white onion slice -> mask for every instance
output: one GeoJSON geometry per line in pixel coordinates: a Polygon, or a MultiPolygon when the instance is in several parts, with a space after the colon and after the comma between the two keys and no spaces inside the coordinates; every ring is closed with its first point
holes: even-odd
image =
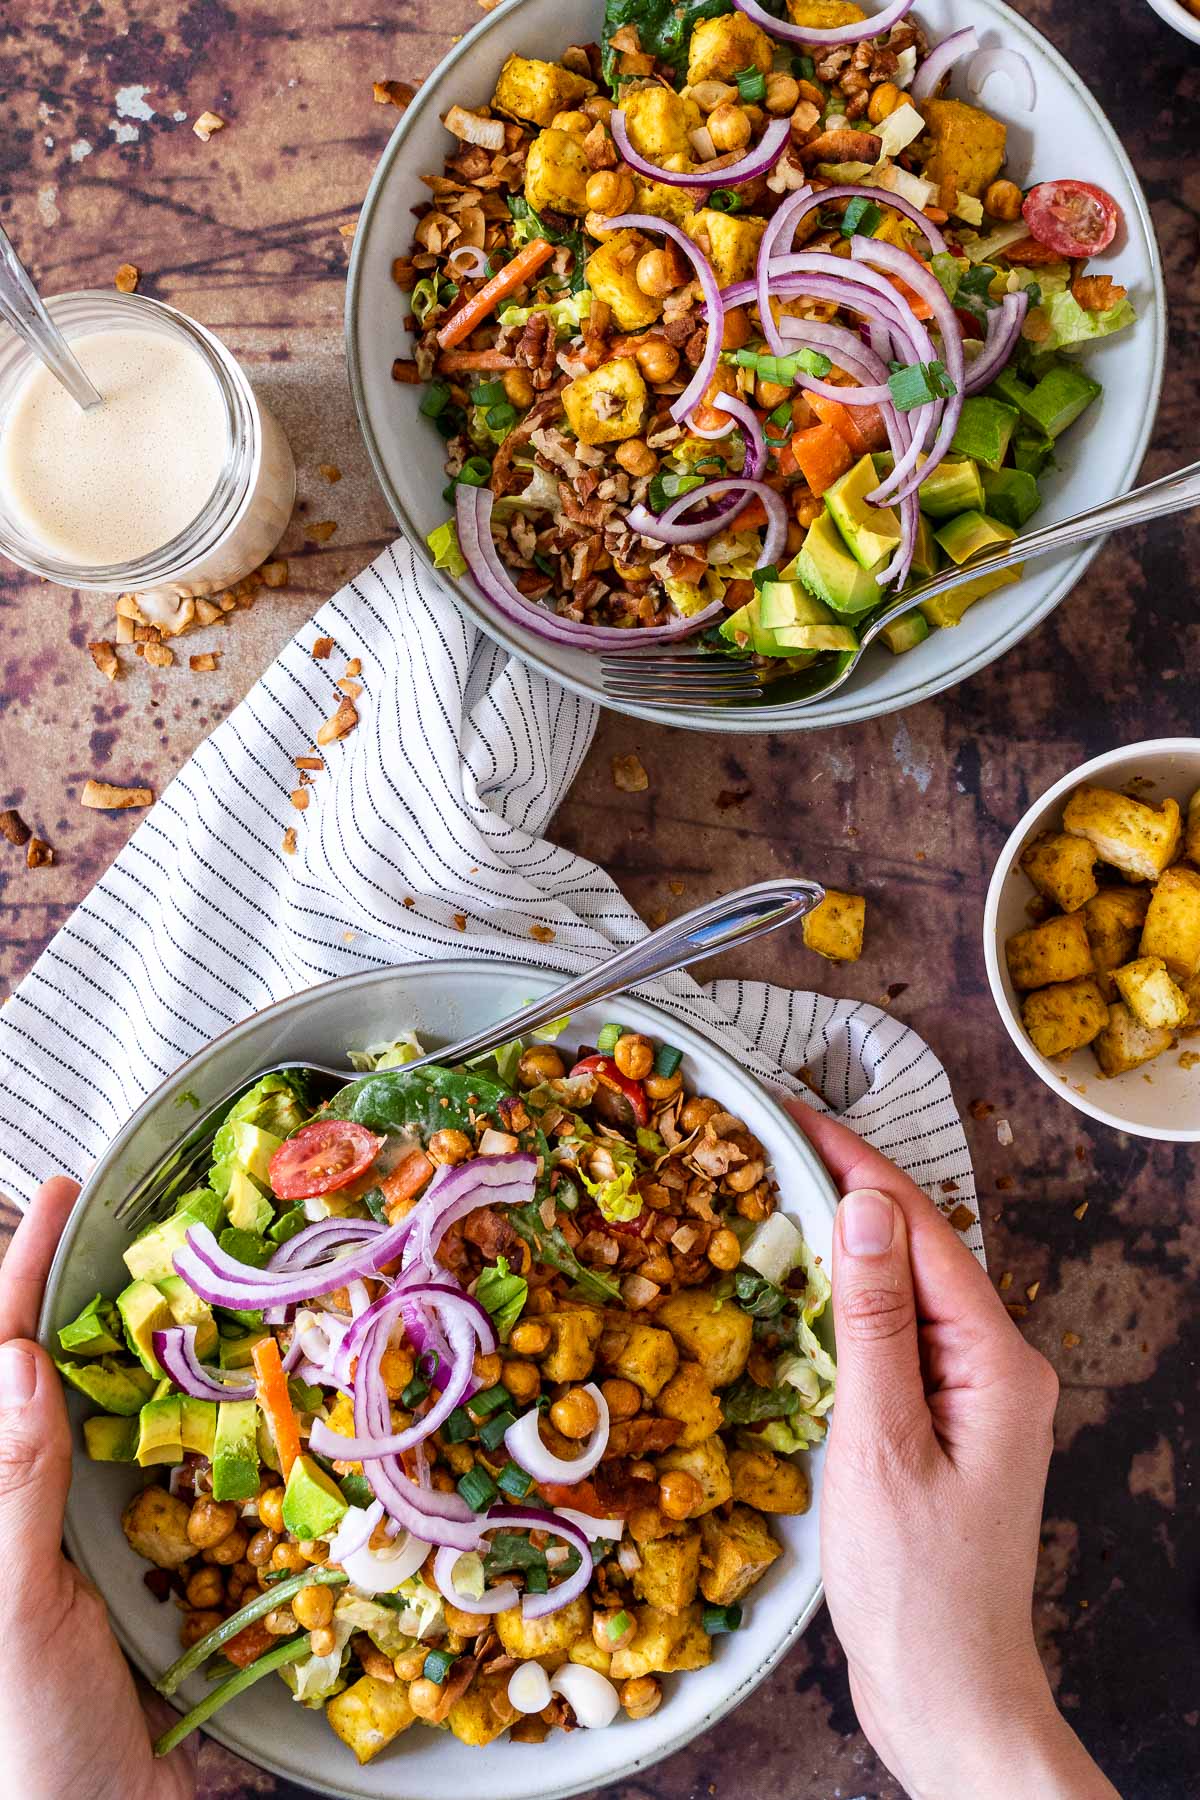
{"type": "Polygon", "coordinates": [[[442,1548],[437,1554],[434,1565],[434,1583],[445,1599],[462,1612],[474,1615],[487,1615],[507,1610],[517,1605],[520,1597],[515,1585],[510,1582],[486,1590],[480,1598],[466,1595],[457,1586],[454,1580],[454,1570],[463,1553],[453,1548],[442,1548]]]}
{"type": "Polygon", "coordinates": [[[562,1696],[571,1707],[580,1726],[589,1729],[601,1729],[611,1725],[620,1710],[619,1696],[612,1682],[596,1670],[581,1664],[568,1664],[555,1672],[550,1682],[551,1689],[562,1696]]]}
{"type": "Polygon", "coordinates": [[[598,1422],[579,1457],[568,1460],[557,1456],[547,1448],[541,1438],[539,1428],[540,1413],[536,1407],[523,1414],[505,1433],[504,1442],[509,1454],[538,1484],[549,1483],[575,1484],[585,1478],[599,1463],[607,1445],[610,1427],[608,1406],[603,1394],[595,1383],[588,1383],[583,1389],[595,1402],[599,1416],[598,1422]]]}
{"type": "Polygon", "coordinates": [[[539,1713],[548,1705],[553,1695],[549,1678],[540,1664],[527,1660],[511,1673],[506,1696],[517,1711],[526,1715],[539,1713]]]}
{"type": "Polygon", "coordinates": [[[939,83],[962,57],[978,48],[978,38],[974,26],[968,26],[952,33],[938,43],[918,69],[911,88],[913,99],[920,100],[932,96],[939,83]]]}
{"type": "Polygon", "coordinates": [[[432,1546],[409,1533],[384,1549],[371,1549],[370,1538],[383,1518],[384,1508],[378,1499],[369,1508],[350,1507],[329,1543],[329,1561],[342,1567],[352,1583],[367,1593],[392,1592],[421,1568],[432,1546]]]}
{"type": "Polygon", "coordinates": [[[602,1519],[570,1507],[558,1506],[554,1509],[558,1516],[570,1522],[583,1532],[590,1542],[601,1540],[619,1542],[625,1530],[625,1520],[618,1518],[602,1519]]]}
{"type": "Polygon", "coordinates": [[[976,54],[967,70],[967,87],[973,98],[978,98],[991,75],[999,73],[1007,77],[1012,86],[1017,104],[1026,112],[1032,112],[1036,106],[1037,90],[1035,78],[1030,64],[1022,54],[1006,47],[985,47],[976,54]]]}

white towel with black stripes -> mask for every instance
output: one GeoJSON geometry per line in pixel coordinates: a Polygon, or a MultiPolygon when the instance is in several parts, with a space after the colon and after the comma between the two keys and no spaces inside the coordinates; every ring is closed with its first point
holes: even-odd
{"type": "MultiPolygon", "coordinates": [[[[146,1095],[216,1035],[248,1015],[310,985],[366,968],[475,955],[575,973],[646,931],[606,873],[541,835],[581,764],[595,725],[595,708],[500,650],[423,578],[403,540],[325,605],[174,779],[111,867],[44,952],[0,1013],[0,1186],[24,1204],[44,1176],[59,1171],[83,1179],[112,1136],[146,1095]],[[344,696],[335,684],[352,657],[361,662],[358,726],[326,749],[303,813],[289,799],[299,780],[296,764],[344,696]],[[337,648],[326,660],[313,659],[312,644],[327,635],[337,648]]],[[[919,1035],[875,1006],[731,979],[703,987],[681,973],[641,993],[729,1049],[761,1078],[798,1092],[801,1067],[844,1119],[936,1197],[975,1206],[971,1160],[944,1069],[919,1035]]],[[[967,1240],[981,1247],[977,1222],[967,1240]]]]}

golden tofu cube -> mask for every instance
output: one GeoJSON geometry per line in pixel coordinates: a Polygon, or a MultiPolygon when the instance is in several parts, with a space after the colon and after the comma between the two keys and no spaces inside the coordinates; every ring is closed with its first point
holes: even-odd
{"type": "Polygon", "coordinates": [[[978,198],[996,178],[1005,160],[1007,130],[1006,125],[981,109],[958,100],[941,98],[921,100],[919,108],[925,119],[928,134],[933,146],[924,170],[925,177],[942,188],[948,187],[978,198]]]}
{"type": "Polygon", "coordinates": [[[1167,870],[1157,882],[1152,892],[1141,938],[1140,955],[1160,957],[1175,980],[1186,980],[1200,972],[1200,874],[1186,867],[1175,867],[1167,870]]]}
{"type": "Polygon", "coordinates": [[[695,1601],[698,1586],[702,1535],[697,1527],[683,1534],[666,1536],[645,1543],[640,1550],[641,1566],[633,1575],[633,1592],[648,1604],[676,1616],[695,1601]]]}
{"type": "Polygon", "coordinates": [[[1110,971],[1131,959],[1137,949],[1150,898],[1147,888],[1122,887],[1102,888],[1082,909],[1085,927],[1092,952],[1098,982],[1108,1002],[1116,998],[1116,990],[1110,971]]]}
{"type": "Polygon", "coordinates": [[[637,435],[642,428],[647,399],[647,388],[640,369],[633,357],[620,357],[610,361],[594,371],[571,382],[562,390],[561,399],[570,425],[581,442],[595,445],[620,441],[637,435]]]}
{"type": "Polygon", "coordinates": [[[811,1506],[811,1483],[807,1472],[800,1464],[764,1449],[737,1449],[730,1454],[729,1465],[734,1500],[763,1512],[786,1514],[804,1514],[811,1506]]]}
{"type": "Polygon", "coordinates": [[[1099,891],[1094,869],[1096,854],[1088,839],[1065,833],[1047,833],[1038,838],[1021,853],[1020,865],[1038,892],[1055,903],[1064,912],[1075,912],[1099,891]]]}
{"type": "Polygon", "coordinates": [[[1172,979],[1163,960],[1155,956],[1144,956],[1114,971],[1114,980],[1122,998],[1137,1022],[1149,1030],[1167,1029],[1173,1030],[1183,1025],[1187,1018],[1189,1009],[1187,997],[1172,979]]]}
{"type": "Polygon", "coordinates": [[[650,246],[642,235],[624,227],[607,239],[588,259],[586,271],[587,282],[594,296],[610,306],[620,328],[626,332],[638,331],[653,323],[662,313],[662,299],[646,295],[637,284],[636,271],[640,258],[650,246]]]}
{"type": "Polygon", "coordinates": [[[592,1610],[586,1592],[555,1612],[538,1619],[526,1620],[519,1605],[498,1613],[495,1618],[497,1632],[506,1651],[511,1655],[530,1660],[551,1659],[551,1667],[561,1664],[578,1638],[591,1630],[592,1610]]]}
{"type": "Polygon", "coordinates": [[[796,25],[819,29],[834,29],[860,21],[866,17],[864,11],[850,0],[787,0],[788,13],[792,22],[796,25]]]}
{"type": "Polygon", "coordinates": [[[386,1682],[367,1674],[328,1701],[325,1708],[326,1719],[337,1736],[352,1750],[361,1765],[368,1762],[412,1724],[415,1715],[408,1701],[408,1684],[400,1681],[386,1682]]]}
{"type": "Polygon", "coordinates": [[[1018,989],[1034,989],[1053,983],[1061,983],[1095,971],[1083,916],[1079,912],[1051,918],[1012,936],[1005,945],[1010,978],[1018,989]]]}
{"type": "Polygon", "coordinates": [[[740,12],[732,12],[722,17],[703,20],[696,25],[690,39],[687,79],[690,86],[712,78],[729,83],[737,72],[753,67],[765,76],[772,71],[774,47],[768,34],[740,12]]]}
{"type": "MultiPolygon", "coordinates": [[[[686,227],[693,214],[695,203],[694,192],[635,175],[634,181],[635,201],[630,210],[636,213],[652,215],[686,227]]],[[[643,240],[642,249],[649,247],[643,240]]]]}
{"type": "Polygon", "coordinates": [[[720,287],[725,287],[749,278],[755,271],[759,246],[766,224],[766,219],[750,215],[735,216],[704,207],[685,224],[688,234],[699,243],[709,257],[720,287]]]}
{"type": "Polygon", "coordinates": [[[604,1367],[614,1375],[635,1383],[649,1399],[657,1396],[676,1371],[679,1361],[679,1351],[669,1331],[636,1322],[629,1325],[616,1321],[605,1333],[601,1341],[600,1359],[604,1367]]]}
{"type": "Polygon", "coordinates": [[[666,1673],[699,1669],[708,1665],[712,1658],[712,1639],[703,1631],[703,1607],[697,1601],[679,1614],[671,1614],[649,1605],[634,1608],[638,1629],[631,1643],[613,1652],[610,1670],[612,1679],[617,1682],[652,1673],[666,1673]]]}
{"type": "Polygon", "coordinates": [[[1200,975],[1182,984],[1182,990],[1188,1003],[1188,1014],[1180,1029],[1186,1036],[1200,1030],[1200,975]]]}
{"type": "Polygon", "coordinates": [[[775,1538],[762,1514],[747,1506],[735,1505],[727,1519],[716,1513],[706,1516],[701,1525],[702,1542],[700,1588],[705,1599],[715,1605],[729,1605],[741,1599],[782,1553],[782,1547],[775,1538]]]}
{"type": "Polygon", "coordinates": [[[538,212],[550,209],[582,217],[587,212],[586,189],[590,168],[580,141],[566,132],[549,128],[541,132],[529,149],[525,167],[524,193],[528,204],[538,212]]]}
{"type": "Polygon", "coordinates": [[[656,1409],[662,1416],[682,1422],[683,1430],[677,1441],[678,1448],[689,1448],[703,1441],[721,1428],[722,1416],[720,1404],[702,1368],[695,1362],[684,1362],[660,1391],[657,1398],[656,1409]]]}
{"type": "Polygon", "coordinates": [[[1066,832],[1088,838],[1100,859],[1134,879],[1155,880],[1174,859],[1179,849],[1182,827],[1179,803],[1168,797],[1158,809],[1120,792],[1084,785],[1074,791],[1065,809],[1063,821],[1066,832]]]}
{"type": "Polygon", "coordinates": [[[716,1433],[700,1444],[686,1448],[674,1447],[658,1458],[659,1471],[681,1470],[693,1476],[701,1487],[703,1497],[693,1516],[698,1516],[726,1503],[733,1493],[730,1469],[723,1441],[716,1433]]]}
{"type": "Polygon", "coordinates": [[[1191,796],[1187,812],[1183,855],[1194,863],[1200,863],[1200,788],[1191,796]]]}
{"type": "Polygon", "coordinates": [[[593,1635],[589,1632],[576,1640],[571,1647],[568,1658],[570,1662],[595,1669],[598,1673],[609,1676],[612,1652],[602,1651],[596,1643],[593,1635]]]}
{"type": "Polygon", "coordinates": [[[667,1327],[683,1354],[699,1364],[710,1387],[720,1388],[734,1381],[744,1370],[752,1342],[753,1322],[732,1300],[725,1300],[716,1308],[711,1294],[699,1288],[687,1288],[670,1295],[658,1308],[655,1315],[657,1323],[667,1327]]]}
{"type": "Polygon", "coordinates": [[[864,897],[827,888],[825,899],[801,920],[804,946],[831,961],[855,961],[862,955],[865,927],[866,901],[864,897]]]}
{"type": "Polygon", "coordinates": [[[1108,1001],[1097,980],[1091,975],[1070,981],[1048,985],[1027,995],[1022,1004],[1022,1019],[1029,1036],[1040,1053],[1049,1058],[1068,1055],[1092,1042],[1108,1022],[1108,1001]]]}
{"type": "Polygon", "coordinates": [[[1095,1040],[1093,1047],[1102,1072],[1107,1078],[1129,1072],[1150,1061],[1171,1047],[1174,1041],[1172,1032],[1165,1029],[1151,1031],[1139,1024],[1123,1002],[1110,1005],[1108,1024],[1095,1040]]]}
{"type": "Polygon", "coordinates": [[[483,1747],[493,1742],[520,1716],[507,1697],[508,1673],[478,1676],[468,1691],[450,1706],[445,1720],[452,1734],[467,1746],[483,1747]]]}
{"type": "Polygon", "coordinates": [[[558,64],[530,59],[512,53],[504,64],[492,100],[493,109],[542,127],[549,126],[557,113],[576,107],[580,101],[596,92],[595,83],[558,64]]]}
{"type": "Polygon", "coordinates": [[[551,1331],[550,1347],[540,1359],[543,1376],[550,1382],[577,1382],[586,1380],[594,1366],[596,1351],[604,1326],[604,1314],[597,1308],[580,1306],[561,1309],[541,1316],[541,1320],[551,1331]]]}
{"type": "Polygon", "coordinates": [[[657,82],[636,88],[624,87],[621,105],[629,138],[634,150],[649,161],[664,166],[670,157],[684,157],[690,167],[693,151],[689,133],[704,122],[697,102],[657,82]]]}

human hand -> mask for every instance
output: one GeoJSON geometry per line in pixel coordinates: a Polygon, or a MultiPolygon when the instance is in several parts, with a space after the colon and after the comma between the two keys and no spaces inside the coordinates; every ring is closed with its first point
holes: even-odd
{"type": "MultiPolygon", "coordinates": [[[[26,1800],[61,1800],[87,1793],[89,1800],[191,1800],[195,1792],[195,1755],[186,1744],[157,1763],[152,1755],[150,1726],[98,1592],[63,1555],[60,1539],[72,1465],[70,1428],[60,1378],[45,1351],[34,1340],[44,1283],[63,1227],[80,1188],[60,1176],[44,1183],[13,1239],[0,1269],[0,1544],[0,1729],[6,1790],[26,1800]]],[[[157,1701],[168,1721],[172,1710],[157,1701]]]]}
{"type": "Polygon", "coordinates": [[[1051,1366],[1023,1340],[980,1266],[919,1187],[851,1131],[797,1101],[787,1107],[821,1156],[843,1196],[835,1228],[832,1277],[839,1374],[822,1494],[822,1565],[830,1616],[848,1660],[853,1701],[865,1735],[915,1800],[1007,1800],[1023,1791],[1070,1800],[1113,1800],[1114,1791],[1057,1711],[1036,1651],[1031,1614],[1035,1564],[1058,1385],[1051,1366]]]}

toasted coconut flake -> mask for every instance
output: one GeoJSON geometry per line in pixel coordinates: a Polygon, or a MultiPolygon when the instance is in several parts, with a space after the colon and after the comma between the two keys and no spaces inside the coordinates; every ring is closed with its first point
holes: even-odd
{"type": "Polygon", "coordinates": [[[263,564],[258,572],[261,576],[263,584],[269,589],[278,589],[283,587],[287,584],[289,576],[289,566],[286,559],[276,559],[263,564]]]}
{"type": "Polygon", "coordinates": [[[648,775],[640,759],[635,753],[612,757],[612,777],[614,787],[623,792],[637,792],[646,791],[650,785],[648,775]]]}
{"type": "Polygon", "coordinates": [[[325,767],[325,763],[322,757],[314,755],[302,755],[293,759],[296,767],[305,771],[322,771],[325,767]]]}
{"type": "Polygon", "coordinates": [[[1062,1336],[1062,1346],[1066,1349],[1073,1349],[1079,1346],[1082,1340],[1079,1335],[1072,1331],[1065,1331],[1062,1336]]]}
{"type": "Polygon", "coordinates": [[[126,617],[118,616],[115,623],[115,643],[119,645],[134,643],[134,625],[132,620],[126,617]]]}
{"type": "Polygon", "coordinates": [[[467,928],[467,919],[465,915],[461,913],[457,913],[453,915],[452,922],[456,930],[460,932],[465,932],[467,928]]]}
{"type": "Polygon", "coordinates": [[[282,842],[282,850],[289,855],[295,855],[297,848],[297,835],[294,827],[288,827],[285,831],[282,842]]]}
{"type": "Polygon", "coordinates": [[[49,843],[33,835],[28,842],[26,853],[26,866],[31,869],[51,865],[54,861],[54,851],[49,843]]]}
{"type": "Polygon", "coordinates": [[[1073,1216],[1078,1221],[1082,1221],[1088,1210],[1089,1202],[1084,1200],[1081,1205],[1074,1210],[1073,1216]]]}
{"type": "Polygon", "coordinates": [[[338,227],[339,235],[345,239],[350,240],[356,236],[358,222],[357,217],[354,220],[344,223],[338,227]]]}
{"type": "Polygon", "coordinates": [[[1011,1271],[1004,1271],[1000,1276],[998,1284],[999,1291],[1004,1292],[1008,1291],[1011,1287],[1013,1282],[1013,1275],[1011,1271]]]}
{"type": "Polygon", "coordinates": [[[117,290],[122,293],[133,293],[137,288],[140,277],[140,271],[136,266],[130,263],[124,263],[115,271],[114,284],[117,290]]]}
{"type": "Polygon", "coordinates": [[[292,791],[290,795],[291,804],[299,811],[304,811],[309,803],[309,795],[305,788],[301,787],[292,791]]]}
{"type": "Polygon", "coordinates": [[[404,110],[411,102],[415,95],[415,88],[407,82],[398,80],[373,81],[373,98],[376,104],[396,106],[400,110],[404,110]]]}
{"type": "Polygon", "coordinates": [[[357,726],[359,716],[352,700],[343,697],[335,714],[321,726],[317,734],[318,745],[326,745],[344,737],[357,726]]]}
{"type": "Polygon", "coordinates": [[[80,793],[80,803],[86,808],[98,810],[119,810],[148,807],[153,803],[154,795],[151,787],[139,786],[119,786],[89,778],[80,793]]]}
{"type": "Polygon", "coordinates": [[[419,385],[422,379],[416,361],[397,358],[393,361],[391,371],[393,380],[406,385],[419,385]]]}
{"type": "Polygon", "coordinates": [[[661,1289],[658,1284],[637,1273],[631,1273],[624,1278],[621,1284],[622,1296],[627,1306],[632,1310],[641,1310],[651,1305],[659,1296],[661,1289]]]}
{"type": "Polygon", "coordinates": [[[195,135],[203,142],[208,142],[214,133],[224,128],[226,124],[225,119],[211,111],[206,110],[194,121],[192,129],[195,135]]]}
{"type": "Polygon", "coordinates": [[[115,680],[119,674],[120,666],[113,643],[107,640],[88,642],[88,648],[95,666],[102,675],[109,681],[115,680]]]}
{"type": "Polygon", "coordinates": [[[361,674],[362,668],[361,658],[356,657],[349,660],[344,671],[344,677],[353,679],[357,677],[361,674]]]}
{"type": "Polygon", "coordinates": [[[361,683],[342,677],[335,684],[339,690],[347,695],[352,699],[359,697],[364,690],[361,683]]]}
{"type": "Polygon", "coordinates": [[[17,846],[23,846],[29,842],[31,837],[30,829],[15,809],[10,808],[0,811],[0,835],[10,843],[17,846]]]}
{"type": "Polygon", "coordinates": [[[1026,1288],[1026,1298],[1031,1303],[1035,1301],[1040,1288],[1040,1282],[1035,1282],[1030,1284],[1026,1288]]]}
{"type": "Polygon", "coordinates": [[[1010,1147],[1014,1141],[1014,1134],[1008,1118],[1000,1118],[996,1124],[996,1135],[998,1144],[1002,1147],[1010,1147]]]}
{"type": "Polygon", "coordinates": [[[316,639],[312,647],[312,656],[318,660],[324,660],[328,658],[334,647],[334,639],[329,636],[321,636],[316,639]]]}
{"type": "Polygon", "coordinates": [[[342,479],[342,472],[337,465],[329,463],[318,464],[318,471],[326,481],[333,485],[342,479]]]}
{"type": "Polygon", "coordinates": [[[485,118],[456,104],[451,106],[443,119],[444,127],[462,141],[495,152],[503,151],[505,144],[504,124],[500,119],[485,118]]]}
{"type": "Polygon", "coordinates": [[[328,520],[311,522],[304,527],[304,536],[311,541],[320,544],[328,542],[337,530],[337,522],[328,520]]]}
{"type": "Polygon", "coordinates": [[[949,1221],[956,1231],[967,1232],[976,1221],[976,1216],[965,1204],[961,1203],[954,1207],[948,1216],[949,1221]]]}
{"type": "Polygon", "coordinates": [[[161,642],[147,642],[144,648],[145,660],[154,667],[165,668],[174,664],[175,659],[174,652],[166,645],[161,642]]]}
{"type": "Polygon", "coordinates": [[[200,597],[195,600],[195,615],[197,624],[201,626],[207,626],[217,623],[224,617],[219,606],[206,598],[200,597]]]}
{"type": "Polygon", "coordinates": [[[218,666],[218,653],[210,651],[204,653],[194,654],[189,657],[189,667],[192,672],[215,672],[218,666]]]}
{"type": "Polygon", "coordinates": [[[556,934],[554,929],[548,926],[540,924],[534,924],[530,929],[530,937],[540,943],[549,943],[555,940],[556,934]]]}
{"type": "Polygon", "coordinates": [[[125,617],[139,624],[148,624],[149,622],[139,606],[137,594],[132,593],[123,593],[118,596],[115,609],[118,617],[125,617]]]}

